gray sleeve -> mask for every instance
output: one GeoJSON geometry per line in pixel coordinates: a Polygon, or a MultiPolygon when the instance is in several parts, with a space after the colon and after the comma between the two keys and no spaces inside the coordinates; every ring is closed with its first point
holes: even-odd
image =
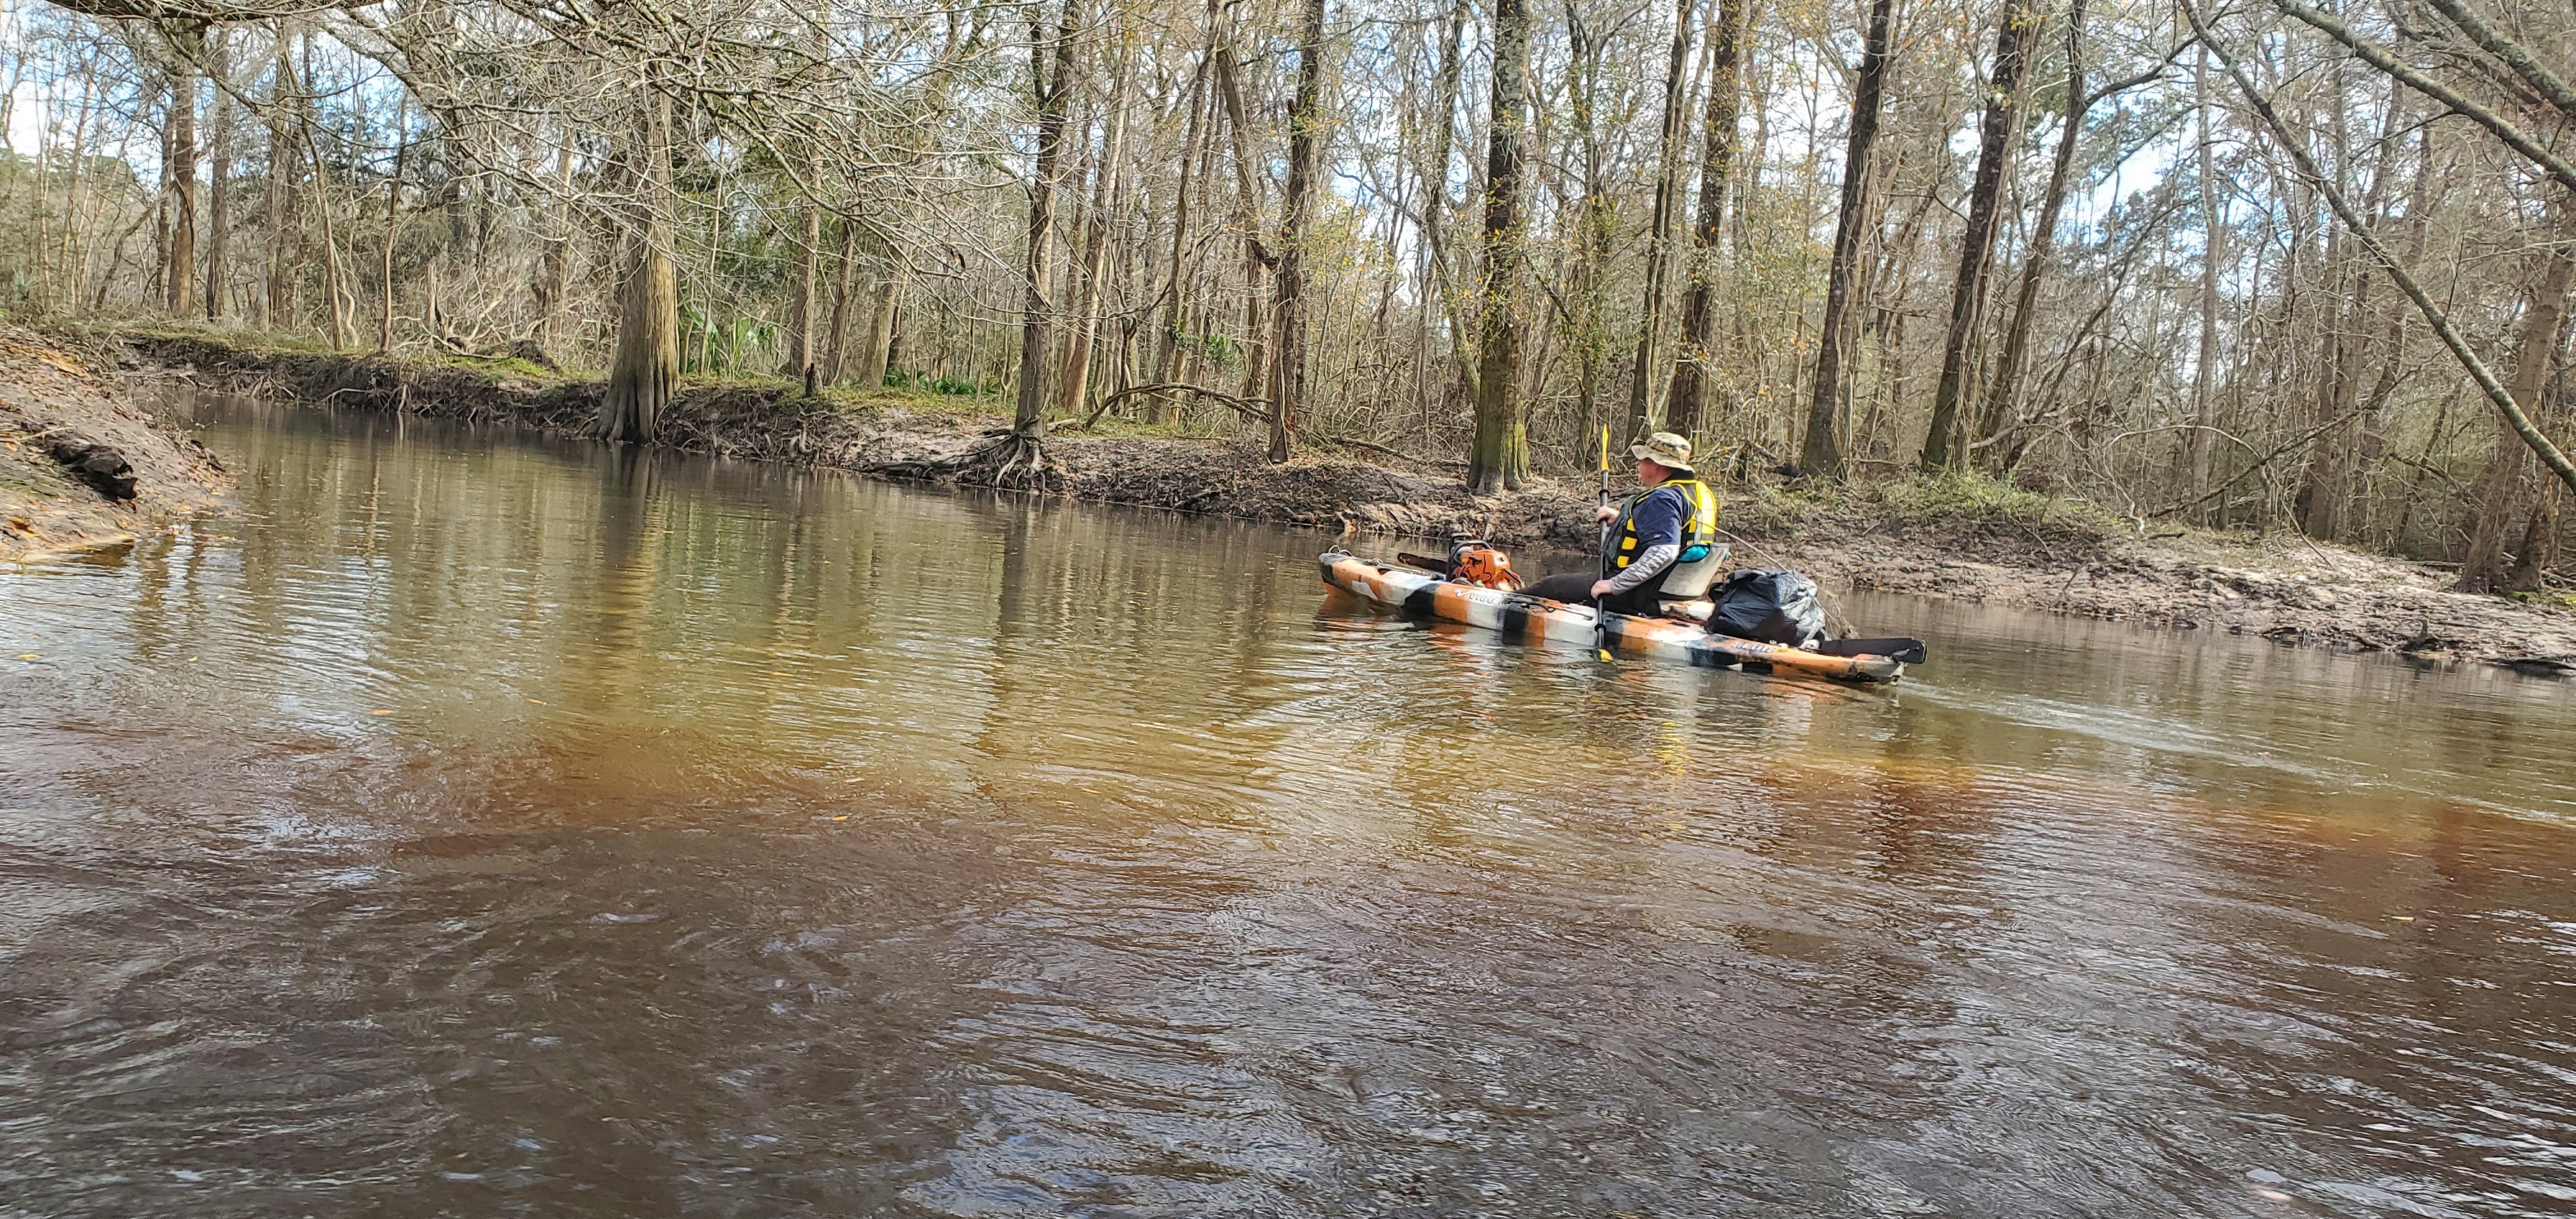
{"type": "Polygon", "coordinates": [[[1654,578],[1670,566],[1680,553],[1679,545],[1664,544],[1647,547],[1629,566],[1608,579],[1614,593],[1627,592],[1654,578]]]}

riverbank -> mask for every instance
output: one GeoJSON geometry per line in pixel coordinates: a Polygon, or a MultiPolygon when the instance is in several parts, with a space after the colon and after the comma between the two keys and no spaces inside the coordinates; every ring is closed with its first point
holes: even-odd
{"type": "MultiPolygon", "coordinates": [[[[1831,586],[1922,594],[2184,629],[2205,629],[2349,651],[2387,651],[2426,661],[2486,662],[2538,673],[2576,673],[2576,611],[2565,605],[2450,592],[2439,569],[2302,540],[2140,526],[2088,505],[1970,481],[1904,479],[1828,488],[1726,486],[1726,529],[1742,563],[1803,569],[1831,586]]],[[[1461,527],[1513,547],[1582,551],[1593,537],[1590,491],[1576,484],[1536,478],[1521,492],[1478,498],[1453,477],[1342,457],[1306,457],[1274,467],[1251,445],[1157,434],[1092,435],[1065,429],[1047,440],[1046,492],[1072,498],[1317,527],[1339,533],[1435,539],[1461,527]]],[[[687,452],[838,468],[877,477],[938,483],[989,481],[995,471],[975,458],[1002,420],[984,404],[892,389],[805,398],[780,380],[690,381],[663,419],[664,444],[687,452]]],[[[142,367],[184,371],[212,388],[443,417],[516,422],[563,435],[589,430],[602,385],[512,360],[429,360],[333,354],[233,333],[128,329],[111,334],[142,367]]]]}
{"type": "Polygon", "coordinates": [[[32,331],[0,323],[0,561],[23,561],[52,554],[114,547],[179,516],[217,507],[232,484],[218,462],[194,440],[159,426],[133,404],[105,367],[32,331]]]}

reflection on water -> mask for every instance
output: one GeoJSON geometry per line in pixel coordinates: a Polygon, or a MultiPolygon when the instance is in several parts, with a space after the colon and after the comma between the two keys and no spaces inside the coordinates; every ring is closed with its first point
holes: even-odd
{"type": "Polygon", "coordinates": [[[1391,621],[1326,599],[1311,566],[1319,534],[887,486],[428,424],[227,404],[200,408],[250,510],[102,563],[0,577],[0,1195],[42,1215],[1257,1214],[2546,1214],[2576,1209],[2576,699],[2566,686],[1895,599],[1855,600],[1871,627],[1932,638],[1936,662],[1891,692],[1589,661],[1391,621]]]}

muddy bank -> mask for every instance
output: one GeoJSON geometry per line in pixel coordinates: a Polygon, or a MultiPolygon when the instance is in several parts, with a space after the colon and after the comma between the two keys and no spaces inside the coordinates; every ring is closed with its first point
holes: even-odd
{"type": "Polygon", "coordinates": [[[2576,675],[2576,613],[2565,607],[2450,591],[2450,572],[2291,537],[2256,538],[2201,532],[2145,538],[2111,532],[2082,547],[2032,547],[2018,555],[1956,550],[1868,530],[1842,531],[1828,525],[1781,549],[1795,565],[1849,587],[1931,595],[2168,627],[2257,635],[2282,643],[2356,652],[2387,652],[2422,662],[2486,662],[2540,675],[2576,675]]]}
{"type": "Polygon", "coordinates": [[[0,560],[21,560],[55,552],[95,549],[120,544],[179,515],[217,507],[231,484],[217,461],[194,440],[154,424],[96,362],[29,330],[0,324],[0,560]]]}
{"type": "MultiPolygon", "coordinates": [[[[2084,505],[1975,484],[1897,481],[1823,490],[1727,486],[1725,525],[1741,563],[1806,569],[1830,585],[1931,595],[2173,627],[2259,635],[2285,643],[2395,653],[2429,661],[2477,661],[2548,673],[2576,673],[2576,611],[2446,591],[2444,572],[2308,541],[2183,531],[2142,538],[2134,525],[2084,505]]],[[[1272,467],[1250,446],[1157,435],[1095,436],[1063,431],[1047,440],[1045,492],[1087,500],[1311,526],[1337,534],[1434,539],[1461,528],[1531,552],[1523,566],[1577,565],[1594,537],[1589,487],[1544,479],[1502,497],[1473,497],[1458,479],[1342,457],[1309,457],[1272,467]]],[[[689,452],[834,467],[872,476],[931,482],[988,480],[994,471],[974,458],[1001,420],[989,413],[896,389],[804,399],[779,381],[689,385],[665,415],[663,444],[689,452]]],[[[188,371],[212,386],[352,407],[524,424],[566,435],[591,429],[601,386],[510,361],[446,363],[334,355],[193,332],[128,332],[118,336],[139,361],[188,371]]],[[[1354,548],[1375,552],[1395,547],[1352,540],[1354,548]]]]}

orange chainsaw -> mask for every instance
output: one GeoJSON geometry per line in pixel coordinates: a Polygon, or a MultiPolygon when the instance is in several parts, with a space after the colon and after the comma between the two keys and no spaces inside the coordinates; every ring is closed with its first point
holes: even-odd
{"type": "Polygon", "coordinates": [[[1520,587],[1526,582],[1511,567],[1508,554],[1484,541],[1467,534],[1453,535],[1446,561],[1400,552],[1397,557],[1400,563],[1423,570],[1442,573],[1451,580],[1491,589],[1510,591],[1520,587]]]}

